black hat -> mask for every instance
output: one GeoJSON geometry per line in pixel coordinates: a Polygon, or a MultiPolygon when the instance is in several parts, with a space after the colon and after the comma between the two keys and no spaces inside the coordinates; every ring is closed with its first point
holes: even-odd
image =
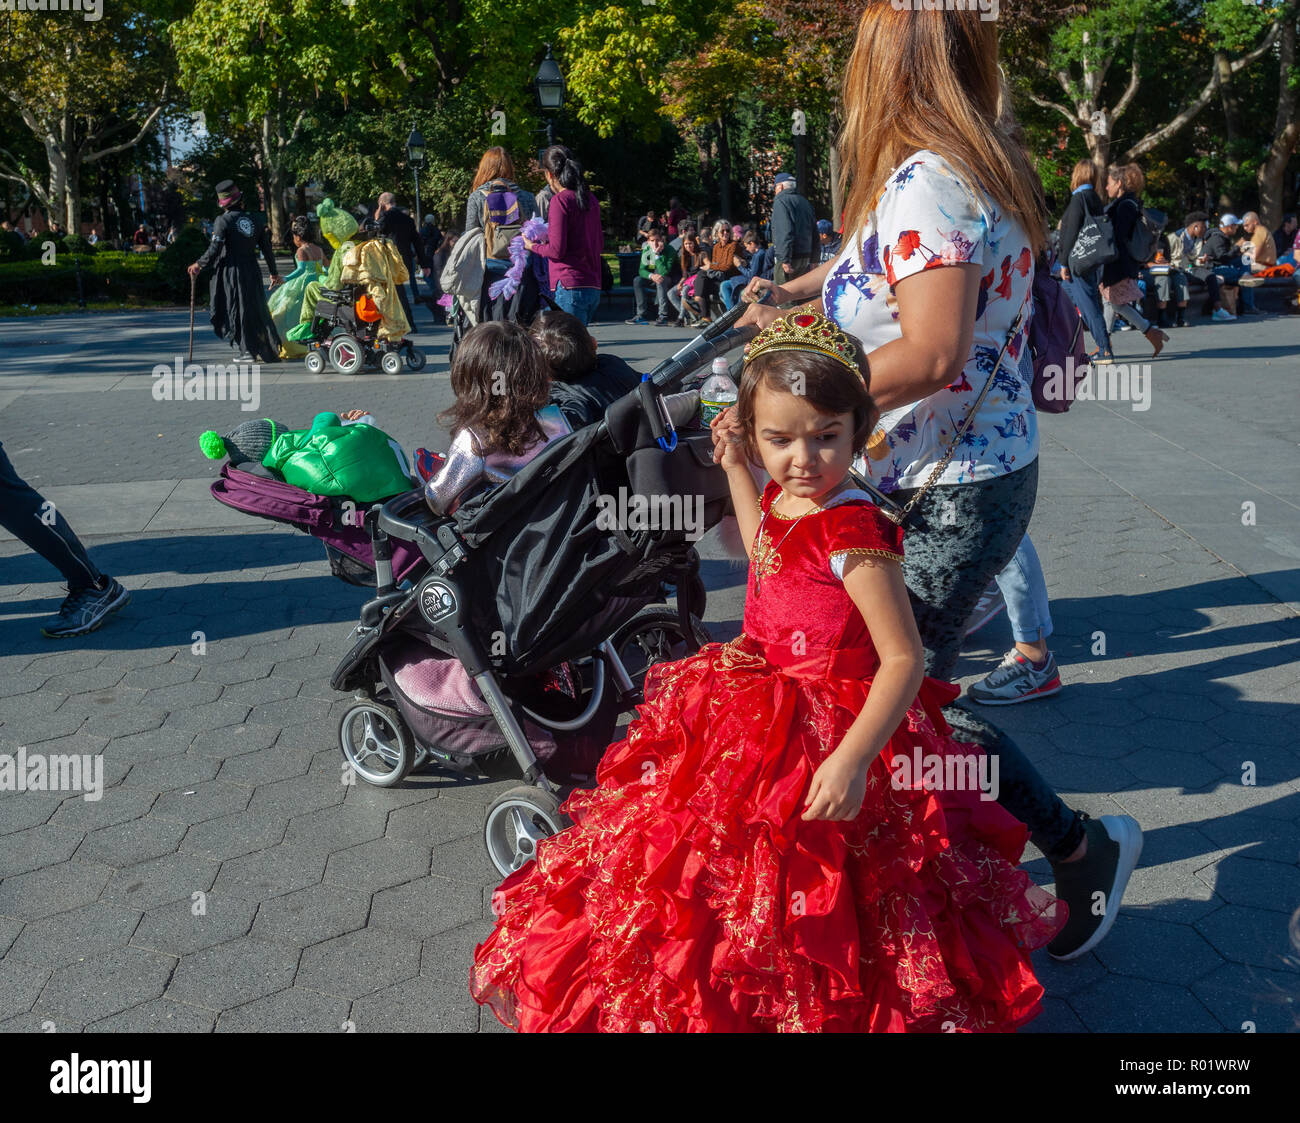
{"type": "Polygon", "coordinates": [[[215,191],[219,205],[224,206],[230,203],[236,202],[241,198],[241,193],[234,181],[229,179],[216,185],[215,191]]]}

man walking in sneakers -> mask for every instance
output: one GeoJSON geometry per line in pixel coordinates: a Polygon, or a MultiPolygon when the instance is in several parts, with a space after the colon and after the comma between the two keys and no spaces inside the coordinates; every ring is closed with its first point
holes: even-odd
{"type": "Polygon", "coordinates": [[[91,561],[85,548],[55,506],[19,477],[0,443],[0,525],[42,556],[60,571],[68,582],[68,592],[57,617],[41,629],[49,638],[70,638],[97,630],[108,616],[129,603],[130,595],[117,581],[101,573],[91,561]]]}

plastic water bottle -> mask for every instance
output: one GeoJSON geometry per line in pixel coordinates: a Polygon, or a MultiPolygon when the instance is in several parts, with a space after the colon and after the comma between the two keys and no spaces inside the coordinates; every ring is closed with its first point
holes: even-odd
{"type": "Polygon", "coordinates": [[[738,396],[738,388],[730,376],[728,362],[725,357],[719,356],[713,360],[710,377],[700,387],[700,419],[706,427],[720,412],[736,403],[738,396]]]}

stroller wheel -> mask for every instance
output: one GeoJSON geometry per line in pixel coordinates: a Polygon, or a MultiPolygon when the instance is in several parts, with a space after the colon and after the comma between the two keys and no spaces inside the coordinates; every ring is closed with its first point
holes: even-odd
{"type": "Polygon", "coordinates": [[[560,798],[546,789],[532,786],[519,786],[508,791],[496,799],[488,811],[485,826],[485,840],[489,855],[496,869],[503,877],[520,868],[535,858],[538,844],[542,839],[558,833],[572,824],[566,815],[560,814],[560,798]]]}
{"type": "Polygon", "coordinates": [[[416,757],[412,736],[400,714],[390,706],[367,700],[358,702],[344,713],[339,725],[339,741],[344,757],[359,776],[373,785],[387,787],[400,783],[415,765],[416,757]]]}
{"type": "Polygon", "coordinates": [[[309,373],[316,374],[323,372],[325,365],[325,361],[324,357],[320,351],[315,349],[308,352],[304,358],[304,366],[309,373]]]}
{"type": "Polygon", "coordinates": [[[344,334],[333,337],[329,346],[329,360],[336,370],[342,375],[355,375],[362,370],[365,360],[365,355],[362,345],[351,336],[344,334]]]}
{"type": "MultiPolygon", "coordinates": [[[[689,651],[688,639],[683,633],[676,608],[662,605],[653,605],[642,610],[615,633],[610,641],[635,686],[638,700],[643,698],[647,673],[653,665],[683,658],[689,651]]],[[[711,641],[711,636],[704,624],[692,614],[691,622],[696,642],[702,645],[711,641]]]]}
{"type": "Polygon", "coordinates": [[[380,360],[380,367],[384,374],[393,375],[400,373],[402,369],[402,359],[399,353],[395,351],[389,351],[382,354],[380,360]]]}
{"type": "Polygon", "coordinates": [[[406,351],[406,363],[408,368],[412,371],[419,371],[425,367],[427,360],[425,353],[421,350],[413,346],[409,346],[406,351]]]}

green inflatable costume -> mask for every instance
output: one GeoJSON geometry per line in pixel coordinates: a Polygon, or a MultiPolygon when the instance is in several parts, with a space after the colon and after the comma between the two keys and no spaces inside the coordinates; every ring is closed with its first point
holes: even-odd
{"type": "Polygon", "coordinates": [[[381,430],[365,423],[343,424],[336,413],[323,412],[316,416],[310,429],[286,432],[277,436],[262,461],[264,466],[279,470],[286,482],[318,495],[345,496],[362,503],[374,502],[409,490],[414,486],[395,443],[381,430]]]}

